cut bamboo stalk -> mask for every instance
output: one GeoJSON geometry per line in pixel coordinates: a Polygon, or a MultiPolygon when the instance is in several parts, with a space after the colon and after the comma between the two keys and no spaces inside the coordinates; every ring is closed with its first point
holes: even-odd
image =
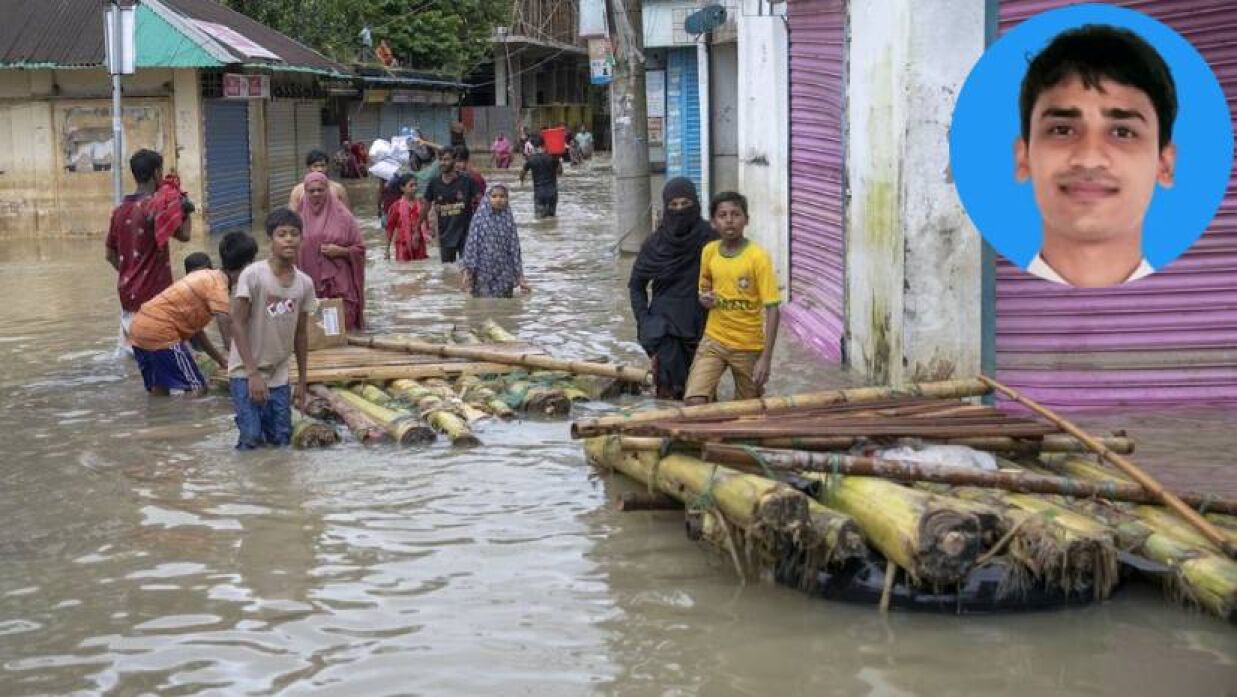
{"type": "MultiPolygon", "coordinates": [[[[850,456],[837,453],[771,449],[709,443],[703,446],[703,459],[747,467],[759,467],[763,463],[773,469],[796,471],[832,472],[848,475],[873,476],[907,482],[933,482],[959,486],[985,487],[1018,493],[1052,494],[1077,498],[1103,498],[1108,500],[1159,505],[1161,501],[1137,484],[1121,481],[1102,481],[1035,474],[1024,470],[1005,470],[991,471],[890,459],[850,456]]],[[[1194,494],[1180,494],[1182,499],[1195,506],[1207,505],[1212,511],[1229,512],[1237,510],[1237,501],[1194,494]]],[[[658,439],[647,439],[655,442],[660,446],[658,439]]]]}
{"type": "Polygon", "coordinates": [[[353,393],[374,404],[385,407],[389,405],[392,400],[391,396],[379,387],[369,383],[357,383],[350,386],[349,390],[353,393]]]}
{"type": "Polygon", "coordinates": [[[421,384],[411,380],[395,380],[390,385],[391,389],[415,405],[424,420],[434,429],[447,435],[454,447],[472,447],[480,445],[480,441],[471,430],[463,417],[453,412],[451,407],[439,396],[421,384]]]}
{"type": "Polygon", "coordinates": [[[297,409],[292,409],[293,430],[291,442],[294,448],[301,449],[313,449],[331,446],[339,442],[339,435],[333,426],[319,420],[307,416],[297,409]]]}
{"type": "MultiPolygon", "coordinates": [[[[1090,452],[1086,445],[1071,436],[1060,434],[1051,434],[1039,438],[988,437],[937,439],[915,438],[890,438],[891,444],[912,446],[942,444],[963,446],[984,451],[1021,454],[1048,453],[1069,453],[1090,452]]],[[[808,437],[766,438],[752,443],[763,447],[821,451],[838,450],[847,450],[857,445],[880,440],[860,436],[808,437]]],[[[1134,450],[1133,440],[1123,437],[1109,437],[1098,440],[1112,451],[1122,454],[1131,454],[1134,450]]]]}
{"type": "Polygon", "coordinates": [[[318,420],[334,418],[334,413],[331,409],[328,401],[320,397],[309,394],[304,411],[305,416],[318,420]]]}
{"type": "Polygon", "coordinates": [[[410,412],[388,408],[374,403],[351,391],[337,388],[333,390],[346,402],[384,427],[393,439],[402,446],[422,445],[434,442],[436,435],[433,430],[421,424],[416,415],[410,412]]]}
{"type": "Polygon", "coordinates": [[[781,397],[775,397],[650,410],[602,418],[577,420],[572,426],[572,438],[582,438],[625,430],[632,427],[681,418],[742,416],[780,409],[821,407],[849,403],[859,403],[901,397],[914,397],[959,398],[980,396],[989,392],[988,388],[977,380],[957,380],[941,382],[914,384],[899,388],[871,387],[832,390],[781,397]]]}
{"type": "Polygon", "coordinates": [[[869,543],[907,572],[915,584],[945,585],[960,582],[971,568],[981,551],[979,521],[971,513],[942,507],[942,501],[928,493],[871,477],[836,477],[812,474],[826,484],[822,489],[820,500],[828,507],[851,516],[864,532],[869,543]]]}
{"type": "MultiPolygon", "coordinates": [[[[1208,543],[1203,547],[1194,546],[1156,528],[1149,522],[1137,517],[1125,509],[1105,502],[1073,500],[1068,507],[1086,516],[1094,517],[1115,530],[1122,548],[1169,568],[1172,575],[1166,578],[1156,573],[1153,578],[1166,584],[1167,589],[1173,597],[1196,603],[1219,617],[1230,620],[1237,619],[1237,562],[1208,550],[1215,549],[1208,543]]],[[[1176,528],[1183,526],[1181,521],[1173,519],[1176,528]]],[[[1195,532],[1195,539],[1202,538],[1195,532]]]]}
{"type": "Polygon", "coordinates": [[[390,436],[385,429],[368,416],[354,407],[340,396],[332,389],[320,384],[313,384],[308,387],[310,393],[327,401],[332,411],[341,418],[358,441],[366,445],[389,440],[390,436]]]}
{"type": "Polygon", "coordinates": [[[516,343],[520,340],[514,335],[509,332],[492,319],[486,319],[482,324],[480,328],[480,334],[487,340],[494,343],[516,343]]]}
{"type": "Polygon", "coordinates": [[[539,354],[516,354],[484,348],[444,345],[408,340],[398,340],[349,336],[349,344],[385,350],[489,362],[510,365],[566,371],[570,373],[608,377],[644,384],[651,384],[652,378],[648,370],[625,366],[562,360],[539,354]]]}
{"type": "Polygon", "coordinates": [[[979,378],[986,385],[997,390],[1053,423],[1087,445],[1103,459],[1108,461],[1158,498],[1231,558],[1237,558],[1237,546],[1211,523],[1131,461],[1107,448],[1080,428],[1043,406],[1012,389],[982,374],[979,378]]]}
{"type": "Polygon", "coordinates": [[[507,385],[507,390],[502,397],[507,404],[526,412],[539,414],[550,417],[559,417],[568,415],[571,411],[572,401],[562,390],[537,384],[526,380],[513,381],[507,385]]]}
{"type": "Polygon", "coordinates": [[[762,549],[765,557],[776,554],[768,548],[777,544],[788,546],[780,553],[793,555],[801,567],[800,579],[814,579],[818,566],[867,555],[867,549],[855,521],[841,513],[815,505],[806,497],[784,484],[753,475],[743,474],[694,458],[673,455],[662,460],[656,452],[646,451],[623,452],[618,436],[588,438],[584,443],[587,457],[592,464],[622,473],[653,491],[659,491],[687,504],[697,506],[711,499],[730,522],[742,529],[749,542],[762,549]]]}
{"type": "Polygon", "coordinates": [[[1017,494],[1004,494],[988,489],[959,487],[948,490],[952,498],[997,508],[1020,528],[1010,547],[1011,555],[1035,576],[1050,582],[1070,594],[1076,594],[1089,589],[1097,600],[1108,597],[1119,581],[1116,532],[1100,521],[1037,497],[1017,494]]]}
{"type": "Polygon", "coordinates": [[[462,390],[463,399],[476,405],[480,408],[501,419],[506,420],[514,419],[517,414],[494,390],[474,376],[466,376],[471,379],[461,378],[458,383],[462,390]]]}

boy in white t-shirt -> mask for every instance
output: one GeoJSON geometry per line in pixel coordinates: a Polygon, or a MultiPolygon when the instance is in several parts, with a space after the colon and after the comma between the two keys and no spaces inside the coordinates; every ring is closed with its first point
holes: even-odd
{"type": "Polygon", "coordinates": [[[263,445],[284,446],[290,443],[292,430],[289,367],[290,356],[295,353],[298,366],[298,395],[302,405],[307,396],[308,315],[317,309],[314,285],[308,275],[296,268],[295,263],[302,240],[303,223],[297,213],[281,207],[268,214],[265,226],[270,243],[270,258],[248,265],[238,278],[231,311],[234,338],[229,359],[230,388],[239,434],[237,449],[254,449],[263,445]]]}

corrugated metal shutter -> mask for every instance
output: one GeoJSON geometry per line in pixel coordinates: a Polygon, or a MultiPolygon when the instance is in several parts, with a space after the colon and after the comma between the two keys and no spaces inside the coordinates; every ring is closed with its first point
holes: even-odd
{"type": "Polygon", "coordinates": [[[796,0],[788,4],[790,136],[790,303],[786,309],[787,324],[797,336],[828,358],[840,362],[843,357],[845,295],[843,230],[844,174],[843,122],[845,103],[844,69],[846,8],[844,0],[796,0]]]}
{"type": "Polygon", "coordinates": [[[348,111],[350,118],[350,127],[349,132],[352,140],[364,142],[367,146],[379,137],[380,119],[379,105],[363,105],[358,109],[356,105],[350,105],[348,111]]]}
{"type": "Polygon", "coordinates": [[[205,100],[205,138],[206,198],[204,211],[210,233],[229,231],[237,229],[248,230],[251,221],[250,196],[250,162],[248,124],[248,103],[242,100],[205,100]]]}
{"type": "Polygon", "coordinates": [[[295,101],[271,101],[267,103],[266,116],[268,158],[269,206],[273,209],[287,205],[290,192],[294,186],[303,167],[297,154],[295,108],[295,101]]]}
{"type": "Polygon", "coordinates": [[[450,143],[449,128],[453,107],[417,104],[403,104],[400,111],[400,123],[419,129],[423,137],[429,141],[445,145],[450,143]]]}
{"type": "MultiPolygon", "coordinates": [[[[295,105],[297,157],[300,168],[298,172],[298,181],[305,168],[304,162],[309,150],[324,150],[322,141],[321,110],[321,103],[316,101],[299,101],[295,105]]],[[[328,155],[332,152],[327,150],[328,155]]]]}
{"type": "Polygon", "coordinates": [[[696,48],[671,49],[668,53],[667,74],[667,178],[686,177],[694,182],[698,190],[702,187],[699,86],[696,48]]]}
{"type": "MultiPolygon", "coordinates": [[[[1237,401],[1237,181],[1232,181],[1216,218],[1202,238],[1179,259],[1142,282],[1114,289],[1072,290],[1029,276],[1003,260],[997,269],[997,365],[1001,379],[1049,405],[1073,409],[1137,404],[1143,406],[1237,401]]],[[[1237,5],[1219,0],[1141,0],[1116,3],[1144,12],[1168,24],[1193,43],[1212,66],[1228,98],[1230,110],[1237,116],[1237,5]]],[[[1069,4],[1059,0],[1003,0],[999,11],[1002,32],[1039,11],[1069,4]]]]}

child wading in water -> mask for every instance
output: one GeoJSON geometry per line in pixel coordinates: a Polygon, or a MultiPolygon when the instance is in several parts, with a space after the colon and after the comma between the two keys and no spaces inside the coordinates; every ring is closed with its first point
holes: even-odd
{"type": "Polygon", "coordinates": [[[210,258],[204,254],[206,268],[197,266],[202,260],[196,261],[194,270],[143,305],[132,320],[130,337],[146,390],[153,395],[166,396],[174,389],[198,396],[207,392],[207,383],[186,342],[193,342],[221,367],[226,368],[228,362],[207,336],[206,329],[213,318],[217,321],[225,350],[229,341],[229,291],[257,253],[257,243],[245,233],[236,232],[225,235],[218,246],[224,269],[218,272],[210,268],[210,258]]]}
{"type": "Polygon", "coordinates": [[[295,266],[302,239],[303,224],[298,214],[282,207],[268,214],[265,225],[270,244],[270,258],[247,267],[237,280],[232,312],[234,338],[229,359],[230,388],[239,432],[238,449],[253,449],[263,445],[282,446],[289,445],[292,433],[289,364],[291,356],[295,352],[298,366],[298,394],[303,406],[307,396],[308,315],[318,309],[313,280],[295,266]]]}
{"type": "Polygon", "coordinates": [[[760,398],[770,374],[771,361],[780,321],[780,296],[770,258],[760,246],[744,237],[744,230],[748,222],[746,197],[734,192],[721,192],[712,199],[710,210],[712,224],[722,239],[706,244],[702,252],[699,283],[700,302],[709,312],[704,335],[697,350],[687,382],[685,398],[688,405],[702,404],[715,399],[716,389],[726,369],[730,369],[734,380],[736,399],[760,398]]]}
{"type": "Polygon", "coordinates": [[[515,287],[527,291],[529,287],[523,275],[521,248],[515,221],[509,206],[509,196],[507,188],[502,185],[494,185],[483,199],[480,207],[472,219],[462,263],[463,271],[463,288],[477,297],[513,297],[515,287]]]}
{"type": "Polygon", "coordinates": [[[386,232],[387,236],[386,258],[391,259],[391,247],[395,246],[395,260],[400,261],[408,261],[428,258],[427,241],[423,232],[425,228],[421,220],[421,202],[416,198],[417,180],[413,174],[405,173],[397,177],[396,185],[401,193],[401,198],[394,202],[387,210],[386,232]]]}

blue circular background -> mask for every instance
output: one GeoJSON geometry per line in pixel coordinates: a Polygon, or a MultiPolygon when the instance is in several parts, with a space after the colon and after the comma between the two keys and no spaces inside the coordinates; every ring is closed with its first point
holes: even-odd
{"type": "Polygon", "coordinates": [[[950,132],[950,166],[962,204],[982,236],[999,252],[1024,270],[1041,246],[1042,224],[1030,182],[1018,183],[1014,178],[1013,142],[1020,133],[1018,95],[1029,61],[1060,32],[1086,24],[1108,24],[1132,30],[1153,45],[1167,63],[1177,86],[1179,111],[1172,133],[1177,152],[1175,184],[1170,190],[1157,186],[1144,222],[1143,247],[1146,258],[1158,270],[1180,256],[1203,234],[1225,195],[1233,160],[1233,131],[1225,96],[1211,69],[1196,49],[1173,29],[1139,12],[1106,5],[1083,4],[1041,13],[1017,25],[987,49],[966,80],[955,107],[950,132]]]}

